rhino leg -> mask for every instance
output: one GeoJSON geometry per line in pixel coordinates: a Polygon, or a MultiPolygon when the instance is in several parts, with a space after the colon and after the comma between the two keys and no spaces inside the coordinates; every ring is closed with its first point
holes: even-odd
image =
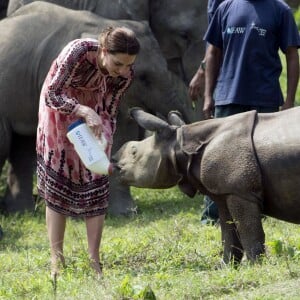
{"type": "Polygon", "coordinates": [[[243,247],[240,240],[236,226],[228,209],[225,201],[221,201],[217,203],[219,213],[220,223],[222,234],[222,241],[224,250],[223,255],[223,259],[225,263],[233,262],[235,266],[239,264],[243,256],[243,247]]]}
{"type": "Polygon", "coordinates": [[[6,192],[4,198],[6,208],[8,212],[13,212],[17,211],[22,212],[26,210],[34,210],[34,204],[32,192],[33,186],[33,175],[35,168],[36,155],[35,154],[35,137],[21,136],[15,133],[12,138],[12,143],[10,152],[9,156],[9,160],[10,164],[8,174],[8,184],[6,192]]]}
{"type": "Polygon", "coordinates": [[[230,213],[237,229],[241,243],[248,259],[253,262],[257,260],[261,255],[265,253],[265,236],[262,225],[261,216],[262,212],[260,207],[257,203],[251,202],[239,197],[235,196],[230,196],[227,201],[227,206],[230,213]]]}

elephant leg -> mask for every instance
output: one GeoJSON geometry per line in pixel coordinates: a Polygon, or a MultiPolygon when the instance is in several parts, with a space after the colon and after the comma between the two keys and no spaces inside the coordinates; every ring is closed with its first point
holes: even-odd
{"type": "Polygon", "coordinates": [[[240,240],[237,229],[230,212],[227,207],[226,202],[221,201],[217,203],[219,214],[220,222],[222,237],[223,249],[224,247],[223,259],[225,263],[233,262],[235,266],[239,264],[243,256],[243,247],[240,240]]]}
{"type": "Polygon", "coordinates": [[[122,215],[126,216],[131,214],[135,209],[135,204],[130,193],[130,187],[121,183],[116,179],[114,175],[112,175],[109,180],[110,182],[110,196],[109,209],[109,213],[113,215],[122,215]]]}
{"type": "Polygon", "coordinates": [[[167,60],[168,68],[169,70],[173,72],[180,78],[184,81],[187,86],[189,83],[186,75],[185,72],[183,64],[182,59],[181,57],[177,57],[172,59],[167,60]]]}
{"type": "Polygon", "coordinates": [[[239,197],[235,196],[231,196],[227,201],[227,205],[238,231],[241,243],[246,253],[248,259],[253,262],[257,260],[261,255],[265,253],[265,235],[263,229],[261,218],[262,211],[258,203],[251,202],[239,197]]]}
{"type": "Polygon", "coordinates": [[[15,212],[17,211],[22,212],[26,210],[33,210],[35,204],[33,200],[32,189],[33,191],[33,175],[35,168],[36,157],[35,146],[35,137],[21,136],[17,134],[13,134],[12,143],[9,159],[10,165],[8,173],[8,184],[5,196],[4,198],[6,206],[8,212],[15,212]]]}
{"type": "Polygon", "coordinates": [[[0,241],[2,239],[4,234],[1,226],[0,227],[0,241]]]}
{"type": "MultiPolygon", "coordinates": [[[[2,174],[3,168],[3,167],[5,163],[9,157],[9,155],[11,147],[11,142],[12,136],[11,129],[9,124],[5,118],[0,118],[0,134],[1,138],[0,149],[0,174],[2,174]]],[[[5,206],[5,202],[3,198],[1,200],[1,210],[6,210],[5,206]]]]}

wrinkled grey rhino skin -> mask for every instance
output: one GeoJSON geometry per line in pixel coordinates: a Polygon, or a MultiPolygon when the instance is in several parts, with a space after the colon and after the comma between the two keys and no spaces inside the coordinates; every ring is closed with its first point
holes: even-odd
{"type": "MultiPolygon", "coordinates": [[[[158,41],[164,56],[167,60],[169,69],[171,70],[181,78],[188,84],[198,67],[203,56],[205,48],[205,44],[202,40],[207,24],[206,8],[207,4],[207,0],[128,0],[45,0],[45,1],[76,10],[87,10],[104,17],[114,19],[147,20],[155,36],[158,41]]],[[[22,6],[38,0],[10,0],[8,8],[8,16],[22,6]]]]}
{"type": "MultiPolygon", "coordinates": [[[[32,193],[32,176],[35,166],[35,138],[37,123],[38,101],[42,84],[52,61],[60,51],[70,40],[84,36],[93,36],[98,35],[99,31],[109,26],[128,26],[136,32],[142,47],[141,52],[138,56],[135,67],[136,73],[135,80],[127,92],[121,105],[118,117],[118,126],[114,141],[116,149],[128,140],[137,139],[142,136],[142,132],[134,121],[128,118],[128,107],[140,105],[150,112],[159,113],[166,116],[170,109],[175,108],[182,112],[187,120],[196,120],[199,113],[193,109],[187,95],[185,85],[168,71],[166,62],[162,55],[158,44],[146,22],[106,19],[86,11],[75,11],[45,2],[35,2],[21,8],[11,16],[4,19],[0,23],[0,134],[1,138],[0,149],[0,171],[6,159],[12,163],[9,173],[8,188],[5,197],[6,206],[9,211],[20,211],[33,208],[32,193]]],[[[125,213],[134,206],[128,186],[115,183],[112,176],[111,193],[111,212],[116,214],[125,213]]]]}
{"type": "Polygon", "coordinates": [[[268,114],[258,114],[254,111],[239,114],[225,118],[208,120],[180,126],[177,115],[171,114],[172,118],[171,125],[138,109],[133,109],[131,115],[142,127],[155,132],[155,134],[141,141],[131,141],[122,146],[113,157],[117,177],[123,182],[133,186],[145,188],[167,188],[178,185],[182,191],[192,197],[198,192],[209,195],[217,204],[219,211],[225,262],[232,260],[237,263],[241,260],[244,252],[251,261],[255,261],[265,250],[264,246],[265,238],[261,220],[262,214],[286,221],[300,224],[300,107],[276,113],[268,114]]]}

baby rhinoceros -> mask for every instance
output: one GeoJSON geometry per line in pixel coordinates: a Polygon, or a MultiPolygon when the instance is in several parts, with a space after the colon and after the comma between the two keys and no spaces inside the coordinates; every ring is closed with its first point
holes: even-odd
{"type": "Polygon", "coordinates": [[[169,188],[176,185],[185,193],[192,197],[198,192],[210,196],[218,205],[224,248],[224,262],[240,262],[244,252],[251,261],[255,261],[259,256],[265,252],[265,237],[261,220],[262,214],[290,222],[300,223],[300,107],[275,113],[263,114],[251,111],[223,118],[206,120],[186,125],[181,120],[178,113],[169,113],[169,123],[137,108],[131,110],[131,114],[141,127],[156,133],[141,141],[132,141],[124,144],[114,156],[115,171],[120,180],[129,185],[144,188],[169,188]]]}

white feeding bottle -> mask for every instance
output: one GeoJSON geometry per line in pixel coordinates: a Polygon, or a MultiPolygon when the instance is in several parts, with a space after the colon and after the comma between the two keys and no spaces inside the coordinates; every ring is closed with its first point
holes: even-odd
{"type": "Polygon", "coordinates": [[[109,160],[105,152],[107,142],[103,134],[101,136],[101,140],[97,139],[90,129],[83,120],[80,119],[69,125],[68,130],[67,136],[70,141],[74,146],[76,151],[86,168],[95,173],[103,175],[112,174],[112,165],[109,160]]]}

